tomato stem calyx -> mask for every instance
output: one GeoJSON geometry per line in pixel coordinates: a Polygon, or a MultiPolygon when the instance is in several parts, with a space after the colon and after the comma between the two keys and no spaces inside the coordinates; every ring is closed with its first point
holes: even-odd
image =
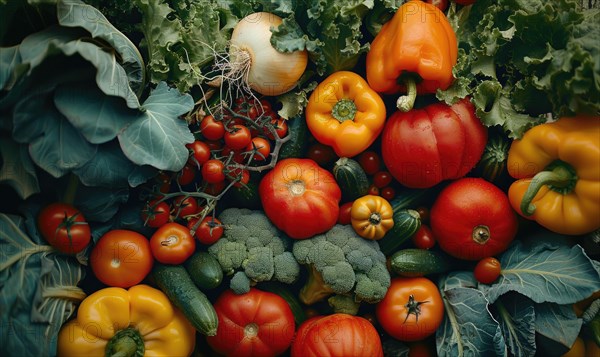
{"type": "Polygon", "coordinates": [[[483,225],[479,225],[475,227],[474,226],[472,233],[472,237],[473,241],[479,244],[484,244],[491,238],[491,234],[488,226],[483,225]]]}
{"type": "Polygon", "coordinates": [[[294,180],[292,181],[291,181],[288,187],[288,188],[290,192],[293,196],[300,196],[305,193],[306,187],[303,181],[299,180],[294,180]]]}
{"type": "Polygon", "coordinates": [[[416,322],[418,322],[418,318],[421,312],[421,305],[428,302],[429,301],[415,301],[414,295],[411,294],[407,303],[405,306],[407,309],[407,313],[404,322],[405,324],[411,314],[415,315],[416,322]]]}

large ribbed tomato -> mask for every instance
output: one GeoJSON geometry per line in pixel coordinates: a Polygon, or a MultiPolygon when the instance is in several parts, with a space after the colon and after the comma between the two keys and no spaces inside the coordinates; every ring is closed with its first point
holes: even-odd
{"type": "Polygon", "coordinates": [[[281,297],[273,293],[251,288],[249,292],[238,296],[231,290],[227,289],[218,297],[214,305],[218,318],[218,324],[217,335],[205,338],[212,349],[225,356],[245,357],[254,356],[262,356],[266,357],[279,355],[286,351],[292,342],[295,330],[295,325],[293,313],[287,302],[281,297]]]}
{"type": "Polygon", "coordinates": [[[415,188],[426,188],[434,186],[444,180],[461,178],[469,172],[480,159],[487,141],[487,130],[475,115],[473,104],[468,99],[464,99],[451,106],[441,103],[436,103],[420,109],[414,109],[408,112],[397,111],[386,122],[382,135],[382,157],[389,172],[404,186],[415,188]]]}
{"type": "Polygon", "coordinates": [[[507,248],[517,233],[518,223],[516,214],[509,202],[507,194],[493,184],[481,178],[463,178],[453,182],[442,190],[433,205],[430,212],[430,226],[441,249],[455,257],[468,260],[479,260],[486,257],[497,255],[507,248]]]}
{"type": "Polygon", "coordinates": [[[341,191],[332,174],[319,166],[316,162],[310,159],[302,159],[290,158],[279,161],[271,171],[267,173],[261,181],[259,187],[259,193],[264,211],[273,224],[291,237],[297,239],[304,239],[329,230],[336,224],[339,212],[339,202],[341,198],[341,191]]]}
{"type": "Polygon", "coordinates": [[[291,348],[291,357],[344,357],[348,356],[357,357],[383,357],[383,352],[380,337],[377,331],[369,321],[361,317],[338,313],[330,315],[314,317],[306,321],[299,327],[295,338],[291,348]]]}

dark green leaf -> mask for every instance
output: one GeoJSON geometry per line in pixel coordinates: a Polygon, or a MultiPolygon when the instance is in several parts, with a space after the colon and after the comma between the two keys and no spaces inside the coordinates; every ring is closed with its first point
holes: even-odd
{"type": "Polygon", "coordinates": [[[535,327],[536,315],[532,301],[516,293],[508,293],[497,300],[494,304],[497,312],[494,316],[499,321],[504,340],[512,356],[532,356],[536,353],[535,334],[535,327]]]}
{"type": "Polygon", "coordinates": [[[537,333],[561,344],[566,348],[570,348],[573,344],[578,336],[583,323],[582,319],[577,318],[571,305],[560,305],[552,303],[544,303],[535,305],[535,313],[536,317],[533,325],[537,333]]]}
{"type": "Polygon", "coordinates": [[[137,167],[137,166],[128,159],[123,153],[117,140],[98,146],[96,153],[88,162],[81,167],[72,171],[79,177],[80,182],[87,186],[96,186],[108,188],[119,188],[128,187],[129,177],[137,167]]]}
{"type": "Polygon", "coordinates": [[[19,144],[9,137],[2,136],[0,139],[0,155],[2,164],[0,167],[0,184],[9,184],[23,200],[34,194],[40,192],[38,181],[34,166],[28,154],[26,145],[19,144]]]}
{"type": "Polygon", "coordinates": [[[112,189],[97,187],[89,187],[80,185],[77,191],[77,195],[75,201],[75,206],[81,211],[88,221],[101,222],[106,222],[113,218],[120,208],[120,205],[126,203],[129,197],[129,191],[127,188],[117,189],[112,189]]]}

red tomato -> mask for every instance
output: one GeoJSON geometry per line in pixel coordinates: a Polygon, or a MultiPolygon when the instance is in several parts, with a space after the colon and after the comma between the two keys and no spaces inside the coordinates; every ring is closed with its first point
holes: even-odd
{"type": "MultiPolygon", "coordinates": [[[[288,126],[286,120],[282,118],[273,118],[270,122],[270,123],[274,128],[279,138],[284,138],[287,134],[288,130],[288,126]]],[[[272,140],[275,140],[275,138],[271,131],[265,128],[265,132],[268,138],[272,140]]]]}
{"type": "Polygon", "coordinates": [[[332,163],[333,161],[337,159],[337,156],[331,147],[320,143],[315,143],[309,147],[307,154],[307,158],[311,159],[316,162],[322,167],[326,167],[332,163]]]}
{"type": "Polygon", "coordinates": [[[150,245],[152,254],[157,261],[166,264],[181,264],[187,260],[195,251],[195,241],[191,234],[190,230],[186,227],[178,223],[171,222],[164,225],[157,230],[152,236],[150,240],[150,245]]]}
{"type": "Polygon", "coordinates": [[[431,4],[435,6],[443,12],[447,9],[448,5],[448,0],[427,0],[424,2],[431,4]]]}
{"type": "Polygon", "coordinates": [[[188,196],[179,196],[174,199],[173,204],[173,212],[172,212],[174,216],[180,218],[184,218],[188,216],[196,214],[198,211],[198,205],[197,201],[194,197],[188,196]]]}
{"type": "Polygon", "coordinates": [[[374,184],[369,186],[368,192],[367,194],[375,196],[379,196],[380,194],[380,190],[374,184]]]}
{"type": "Polygon", "coordinates": [[[417,213],[418,212],[422,223],[428,223],[430,218],[430,212],[428,208],[424,206],[420,206],[416,208],[417,213]]]}
{"type": "Polygon", "coordinates": [[[225,181],[224,167],[224,163],[217,159],[211,159],[204,164],[201,169],[202,176],[204,180],[208,183],[219,183],[225,181]]]}
{"type": "Polygon", "coordinates": [[[396,193],[394,188],[390,186],[386,186],[386,187],[381,188],[380,192],[380,196],[384,198],[389,201],[390,201],[395,197],[396,193]]]}
{"type": "Polygon", "coordinates": [[[238,124],[234,124],[231,129],[231,130],[226,132],[224,136],[225,145],[234,150],[239,150],[245,148],[251,141],[252,137],[250,131],[246,126],[238,124]]]}
{"type": "Polygon", "coordinates": [[[37,217],[37,226],[40,233],[45,240],[56,249],[64,253],[71,254],[75,254],[80,252],[87,247],[91,239],[91,233],[90,228],[83,214],[76,208],[71,205],[57,202],[44,207],[39,213],[37,217]]]}
{"type": "Polygon", "coordinates": [[[223,233],[223,225],[218,219],[211,216],[206,216],[196,228],[199,219],[197,218],[190,219],[188,222],[188,227],[190,231],[195,230],[194,236],[203,244],[209,245],[214,243],[222,237],[223,233]]]}
{"type": "Polygon", "coordinates": [[[241,295],[237,295],[227,288],[217,299],[214,305],[218,318],[218,327],[216,336],[207,336],[206,339],[211,348],[221,355],[240,357],[263,356],[278,356],[288,349],[294,336],[295,328],[294,316],[287,302],[278,295],[268,292],[261,291],[252,287],[249,292],[241,295]]]}
{"type": "Polygon", "coordinates": [[[220,139],[224,136],[225,132],[224,125],[222,121],[218,121],[211,115],[206,115],[202,120],[200,124],[200,129],[202,136],[208,140],[215,141],[220,139]]]}
{"type": "Polygon", "coordinates": [[[277,162],[274,168],[265,175],[259,185],[259,193],[264,211],[273,224],[294,239],[304,239],[329,230],[336,224],[339,213],[339,202],[341,198],[341,191],[332,173],[322,168],[314,160],[289,158],[277,162]]]}
{"type": "Polygon", "coordinates": [[[153,228],[157,228],[165,224],[169,221],[170,217],[170,208],[168,204],[164,201],[157,203],[153,201],[148,203],[142,213],[142,217],[146,225],[153,228]]]}
{"type": "Polygon", "coordinates": [[[347,202],[340,206],[339,212],[338,219],[337,223],[340,224],[346,225],[351,223],[351,210],[353,202],[354,201],[349,201],[351,202],[347,202]]]}
{"type": "Polygon", "coordinates": [[[398,110],[387,120],[382,133],[382,157],[387,168],[394,178],[403,185],[412,188],[429,188],[444,180],[461,178],[471,170],[480,159],[487,142],[487,130],[476,116],[473,104],[466,98],[451,106],[441,103],[435,103],[421,109],[415,109],[405,113],[398,110]]]}
{"type": "Polygon", "coordinates": [[[369,150],[364,152],[359,155],[358,160],[359,164],[368,175],[373,175],[377,173],[381,168],[381,157],[374,151],[369,150]]]}
{"type": "Polygon", "coordinates": [[[248,152],[254,152],[253,160],[259,161],[263,161],[270,157],[271,147],[269,141],[264,138],[260,137],[254,137],[245,149],[248,152]]]}
{"type": "Polygon", "coordinates": [[[196,170],[194,166],[187,164],[183,167],[183,168],[177,175],[177,181],[180,185],[184,186],[190,184],[194,181],[196,173],[196,170]]]}
{"type": "Polygon", "coordinates": [[[436,242],[434,235],[430,228],[425,224],[421,224],[420,228],[417,231],[411,238],[412,241],[415,246],[420,249],[430,249],[434,247],[436,242]]]}
{"type": "Polygon", "coordinates": [[[383,350],[380,337],[377,331],[370,322],[362,317],[339,313],[330,315],[314,317],[306,321],[299,327],[291,348],[291,357],[313,357],[322,356],[343,357],[347,356],[358,357],[383,357],[383,350]]]}
{"type": "Polygon", "coordinates": [[[501,273],[501,264],[496,258],[492,257],[487,257],[480,260],[477,264],[474,269],[474,275],[477,281],[484,284],[490,284],[497,280],[501,273]]]}
{"type": "Polygon", "coordinates": [[[90,265],[96,277],[103,283],[109,286],[127,288],[139,284],[151,271],[154,261],[151,250],[149,241],[142,235],[136,232],[127,230],[111,230],[102,236],[95,245],[90,256],[90,265]]]}
{"type": "Polygon", "coordinates": [[[222,155],[224,156],[224,161],[227,161],[227,158],[231,156],[231,160],[236,163],[240,164],[244,163],[245,160],[246,162],[246,156],[243,152],[242,150],[233,150],[229,147],[225,146],[222,151],[222,155]]]}
{"type": "Polygon", "coordinates": [[[232,186],[237,187],[242,187],[249,182],[250,178],[250,173],[247,169],[243,169],[238,167],[232,167],[234,168],[229,168],[227,173],[227,177],[230,181],[239,180],[232,186]]]}
{"type": "Polygon", "coordinates": [[[201,165],[210,159],[211,154],[209,145],[207,143],[200,141],[194,141],[193,143],[185,145],[191,150],[192,156],[190,156],[194,159],[197,164],[201,165]]]}
{"type": "Polygon", "coordinates": [[[376,187],[381,188],[388,186],[392,183],[393,178],[389,172],[387,171],[379,171],[374,174],[373,179],[373,183],[376,187]]]}
{"type": "Polygon", "coordinates": [[[424,277],[406,278],[398,277],[393,279],[386,295],[376,306],[376,315],[380,325],[390,336],[401,341],[416,341],[424,339],[434,333],[442,322],[444,314],[444,306],[442,298],[436,285],[430,280],[424,277]]]}
{"type": "Polygon", "coordinates": [[[518,223],[517,217],[508,199],[507,194],[491,183],[481,178],[463,178],[453,182],[442,190],[433,205],[430,212],[430,226],[441,249],[455,257],[467,260],[479,260],[485,257],[494,256],[504,251],[509,245],[517,233],[518,223]]]}

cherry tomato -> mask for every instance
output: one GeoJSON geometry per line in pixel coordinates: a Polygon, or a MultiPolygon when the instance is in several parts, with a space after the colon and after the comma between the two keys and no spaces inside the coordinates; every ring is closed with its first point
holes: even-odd
{"type": "Polygon", "coordinates": [[[153,228],[157,228],[165,224],[169,221],[170,217],[170,207],[166,202],[162,201],[158,203],[151,201],[146,206],[142,213],[142,217],[146,225],[153,228]]]}
{"type": "Polygon", "coordinates": [[[87,247],[91,239],[91,233],[90,228],[83,214],[76,208],[71,205],[57,202],[49,205],[43,208],[38,215],[37,220],[37,225],[40,233],[49,244],[63,253],[71,254],[75,254],[80,252],[87,247]]]}
{"type": "Polygon", "coordinates": [[[164,225],[157,230],[152,236],[150,240],[150,245],[152,254],[157,261],[166,264],[180,264],[186,261],[195,251],[195,241],[191,234],[190,230],[186,227],[178,223],[171,222],[164,225]]]}
{"type": "MultiPolygon", "coordinates": [[[[279,138],[284,138],[287,134],[288,130],[288,126],[286,120],[281,118],[273,118],[275,119],[271,119],[270,123],[274,128],[279,138]]],[[[268,138],[272,140],[275,140],[275,138],[271,131],[269,130],[265,127],[265,132],[268,138]]]]}
{"type": "Polygon", "coordinates": [[[222,121],[218,121],[211,115],[206,115],[202,120],[200,124],[200,131],[204,138],[214,141],[223,138],[225,133],[225,129],[224,125],[222,121]]]}
{"type": "Polygon", "coordinates": [[[225,181],[220,181],[220,182],[208,184],[204,190],[203,192],[204,192],[210,195],[215,196],[219,195],[226,187],[225,181]]]}
{"type": "Polygon", "coordinates": [[[393,199],[395,196],[396,195],[395,190],[394,188],[390,186],[387,186],[380,189],[380,195],[384,198],[389,201],[393,199]]]}
{"type": "MultiPolygon", "coordinates": [[[[242,150],[233,150],[229,147],[225,146],[222,151],[222,155],[226,158],[230,157],[231,155],[231,160],[236,163],[241,164],[242,164],[246,161],[246,157],[243,152],[242,150]]],[[[228,159],[224,159],[225,162],[228,159]]]]}
{"type": "Polygon", "coordinates": [[[250,179],[250,174],[248,170],[244,169],[237,167],[239,168],[232,168],[228,170],[227,174],[227,178],[231,181],[237,180],[237,182],[232,186],[237,187],[242,187],[248,183],[250,179]]]}
{"type": "Polygon", "coordinates": [[[430,216],[430,212],[428,208],[424,206],[420,206],[416,208],[417,213],[418,212],[422,223],[428,223],[429,221],[430,216]]]}
{"type": "Polygon", "coordinates": [[[172,212],[175,217],[182,218],[198,213],[198,205],[197,201],[194,197],[188,196],[179,196],[174,199],[173,204],[173,208],[172,212]]]}
{"type": "Polygon", "coordinates": [[[193,158],[197,164],[201,165],[210,159],[211,154],[209,145],[204,142],[200,141],[194,141],[193,143],[185,145],[190,149],[192,154],[191,158],[193,158]]]}
{"type": "Polygon", "coordinates": [[[157,174],[156,180],[158,186],[159,184],[159,192],[164,193],[168,193],[170,190],[171,180],[171,176],[165,172],[160,172],[158,176],[157,174]]]}
{"type": "MultiPolygon", "coordinates": [[[[211,216],[208,216],[203,219],[195,230],[194,236],[203,244],[209,245],[214,243],[222,237],[223,233],[223,225],[218,219],[211,216]]],[[[194,229],[199,219],[198,218],[194,218],[188,221],[188,227],[190,231],[194,229]]]]}
{"type": "Polygon", "coordinates": [[[447,9],[448,5],[448,0],[426,0],[425,2],[433,5],[443,12],[447,9]]]}
{"type": "Polygon", "coordinates": [[[374,174],[373,179],[373,183],[376,187],[381,188],[388,186],[392,183],[393,178],[389,172],[385,171],[379,171],[374,174]]]}
{"type": "Polygon", "coordinates": [[[476,265],[474,269],[474,275],[477,281],[484,284],[490,284],[497,280],[500,275],[501,271],[501,264],[496,258],[492,257],[487,257],[480,260],[476,265]]]}
{"type": "Polygon", "coordinates": [[[398,277],[393,279],[385,297],[376,306],[376,313],[377,319],[382,328],[392,337],[401,341],[416,341],[424,339],[434,333],[442,322],[444,314],[444,304],[437,286],[430,279],[423,277],[408,278],[398,277]]]}
{"type": "Polygon", "coordinates": [[[234,124],[231,129],[224,134],[225,145],[229,147],[233,150],[239,150],[245,148],[251,141],[252,137],[250,131],[246,126],[239,124],[234,124]]]}
{"type": "Polygon", "coordinates": [[[435,238],[431,229],[425,224],[421,224],[420,228],[415,233],[411,238],[412,242],[417,248],[424,249],[430,249],[435,246],[436,242],[435,238]]]}
{"type": "Polygon", "coordinates": [[[202,176],[205,181],[209,183],[217,183],[225,181],[224,167],[224,163],[217,159],[211,159],[204,164],[201,169],[202,176]]]}
{"type": "Polygon", "coordinates": [[[375,185],[371,185],[369,188],[368,193],[366,193],[370,195],[379,196],[380,194],[380,190],[375,185]]]}
{"type": "Polygon", "coordinates": [[[90,256],[90,263],[92,270],[97,278],[106,285],[124,288],[128,288],[141,282],[151,271],[154,261],[148,240],[142,235],[136,232],[127,230],[111,230],[102,236],[95,245],[90,256]]]}
{"type": "Polygon", "coordinates": [[[316,162],[319,166],[324,167],[330,165],[333,161],[337,159],[337,157],[335,153],[331,147],[320,143],[315,143],[308,148],[307,157],[311,159],[316,162]]]}
{"type": "Polygon", "coordinates": [[[177,175],[177,182],[182,186],[184,186],[190,184],[194,181],[196,173],[196,171],[195,167],[188,164],[186,164],[183,168],[177,175]]]}
{"type": "Polygon", "coordinates": [[[359,155],[358,160],[357,160],[365,172],[370,175],[373,175],[378,172],[381,168],[381,157],[376,152],[372,151],[365,151],[359,155]]]}
{"type": "Polygon", "coordinates": [[[214,141],[205,141],[205,142],[209,147],[211,151],[217,151],[222,149],[223,148],[223,144],[222,141],[218,140],[214,141]]]}
{"type": "Polygon", "coordinates": [[[338,224],[346,225],[351,223],[351,210],[353,202],[352,200],[351,202],[347,202],[340,206],[340,208],[338,218],[338,224]]]}
{"type": "Polygon", "coordinates": [[[260,161],[264,161],[270,156],[271,148],[269,141],[264,138],[260,137],[254,137],[248,145],[245,150],[249,152],[254,152],[253,160],[260,161]]]}

